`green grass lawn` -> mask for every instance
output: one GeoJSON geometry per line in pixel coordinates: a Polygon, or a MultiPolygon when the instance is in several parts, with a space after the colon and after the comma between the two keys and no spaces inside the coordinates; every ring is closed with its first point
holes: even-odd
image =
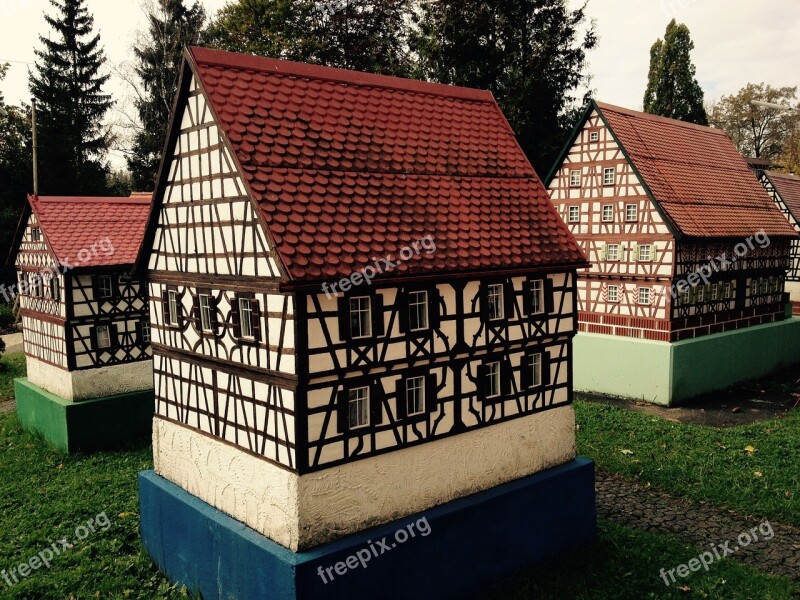
{"type": "Polygon", "coordinates": [[[592,458],[600,469],[643,482],[656,485],[674,494],[697,500],[705,500],[717,506],[734,509],[744,514],[800,526],[800,410],[796,410],[779,419],[726,429],[681,424],[621,408],[598,403],[577,401],[575,405],[579,429],[577,433],[579,454],[592,458]]]}
{"type": "Polygon", "coordinates": [[[0,358],[0,403],[14,398],[14,379],[25,376],[26,372],[24,353],[16,353],[14,354],[6,355],[0,358]]]}

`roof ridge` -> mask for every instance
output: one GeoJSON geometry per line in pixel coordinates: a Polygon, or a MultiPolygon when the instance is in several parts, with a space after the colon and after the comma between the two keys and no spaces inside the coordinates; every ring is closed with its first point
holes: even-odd
{"type": "Polygon", "coordinates": [[[129,197],[92,197],[70,196],[33,196],[32,194],[31,198],[38,202],[49,203],[79,203],[116,204],[126,204],[149,205],[152,199],[139,196],[129,197]]]}
{"type": "Polygon", "coordinates": [[[634,110],[598,101],[596,101],[597,106],[604,110],[613,111],[627,116],[659,122],[669,125],[702,131],[719,135],[727,135],[723,130],[711,127],[688,122],[634,110]]]}
{"type": "Polygon", "coordinates": [[[778,178],[787,179],[793,181],[800,182],[800,176],[794,174],[784,173],[770,170],[764,171],[770,178],[774,177],[778,178]]]}
{"type": "Polygon", "coordinates": [[[376,74],[297,62],[254,55],[229,52],[202,47],[192,46],[188,50],[195,62],[209,65],[246,70],[266,72],[275,74],[332,81],[353,85],[385,88],[478,102],[497,103],[491,91],[380,74],[376,74]]]}

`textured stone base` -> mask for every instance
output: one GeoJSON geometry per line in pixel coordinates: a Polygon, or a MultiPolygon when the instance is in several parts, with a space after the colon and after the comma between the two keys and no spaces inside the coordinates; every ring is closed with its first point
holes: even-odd
{"type": "Polygon", "coordinates": [[[580,459],[437,507],[297,554],[288,550],[205,503],[150,471],[140,473],[139,484],[142,541],[154,561],[167,576],[206,598],[232,600],[309,600],[330,599],[443,600],[469,597],[523,567],[540,563],[591,541],[595,534],[594,465],[590,460],[580,459]]]}
{"type": "Polygon", "coordinates": [[[122,394],[134,393],[153,387],[153,362],[149,359],[109,366],[69,371],[43,362],[26,354],[27,378],[31,383],[63,399],[75,401],[106,397],[122,394]]]}
{"type": "Polygon", "coordinates": [[[54,395],[22,378],[15,380],[16,403],[18,420],[26,430],[39,434],[49,444],[64,452],[90,451],[112,449],[139,441],[144,441],[150,438],[154,406],[154,390],[147,390],[75,402],[54,395]]]}
{"type": "Polygon", "coordinates": [[[800,319],[794,318],[779,322],[755,326],[678,342],[659,342],[599,334],[579,333],[573,341],[574,357],[574,386],[576,390],[615,396],[632,398],[669,406],[702,394],[724,389],[740,382],[763,377],[777,370],[800,363],[800,319]]]}

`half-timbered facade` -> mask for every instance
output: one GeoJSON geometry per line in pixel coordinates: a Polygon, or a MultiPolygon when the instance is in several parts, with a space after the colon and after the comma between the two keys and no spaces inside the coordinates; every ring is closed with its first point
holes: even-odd
{"type": "Polygon", "coordinates": [[[485,92],[193,48],[188,52],[140,264],[149,280],[155,377],[154,463],[158,474],[291,549],[304,548],[574,459],[574,417],[571,405],[571,341],[576,329],[576,269],[588,263],[555,211],[492,96],[485,92]]]}
{"type": "Polygon", "coordinates": [[[547,181],[551,200],[593,265],[580,273],[578,285],[580,331],[662,341],[677,341],[784,319],[785,315],[785,274],[793,238],[798,237],[753,178],[748,166],[723,131],[591,102],[547,181]]]}
{"type": "MultiPolygon", "coordinates": [[[[796,232],[800,233],[800,177],[794,175],[773,171],[765,170],[757,173],[760,181],[782,213],[796,232]]],[[[794,239],[791,246],[791,261],[786,274],[786,289],[790,294],[794,314],[800,313],[800,239],[794,239]]]]}
{"type": "Polygon", "coordinates": [[[16,268],[28,377],[31,383],[67,400],[78,400],[152,388],[152,370],[150,357],[148,304],[144,282],[131,274],[142,239],[151,198],[150,194],[129,198],[30,197],[17,234],[16,268]]]}

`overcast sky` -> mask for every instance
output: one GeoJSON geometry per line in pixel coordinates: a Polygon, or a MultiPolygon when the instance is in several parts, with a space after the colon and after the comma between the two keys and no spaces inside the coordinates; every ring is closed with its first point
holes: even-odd
{"type": "MultiPolygon", "coordinates": [[[[796,0],[589,0],[588,14],[596,19],[600,43],[590,56],[590,69],[598,99],[636,109],[641,109],[651,44],[663,34],[669,19],[675,18],[689,26],[696,46],[693,56],[699,79],[709,101],[736,92],[748,82],[766,82],[777,86],[800,85],[800,2],[796,0]]],[[[48,32],[42,13],[52,10],[48,0],[0,0],[0,62],[11,62],[12,66],[2,89],[7,102],[28,101],[27,72],[39,34],[48,32]]],[[[145,28],[145,17],[138,0],[87,0],[88,8],[94,13],[96,27],[101,34],[113,77],[107,89],[119,102],[113,121],[123,125],[131,109],[125,101],[130,89],[120,75],[130,58],[136,31],[145,28]]],[[[225,4],[228,0],[202,0],[210,15],[225,4]]],[[[121,164],[122,155],[114,153],[114,164],[121,164]]],[[[584,0],[569,0],[575,6],[584,0]]]]}

